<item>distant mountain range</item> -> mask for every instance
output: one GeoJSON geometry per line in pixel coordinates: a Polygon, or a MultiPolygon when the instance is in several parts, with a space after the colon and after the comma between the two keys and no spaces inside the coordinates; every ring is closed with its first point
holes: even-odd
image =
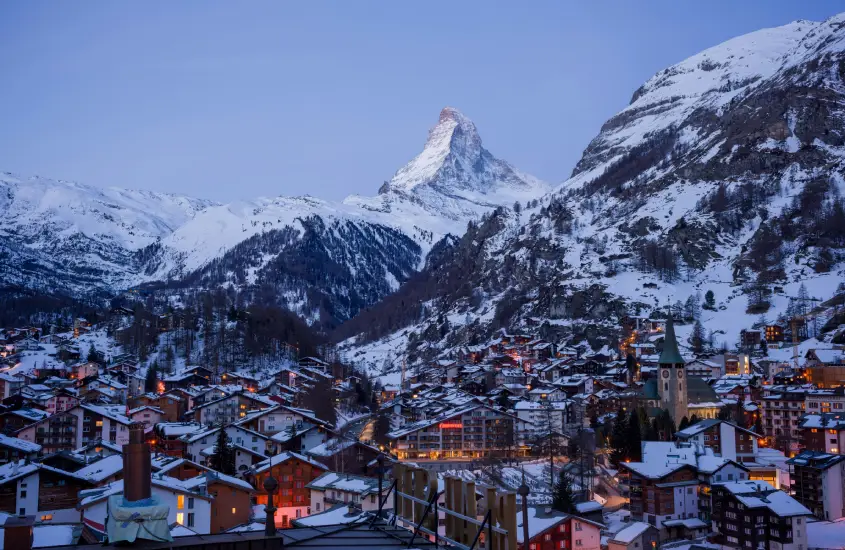
{"type": "Polygon", "coordinates": [[[339,204],[310,197],[280,197],[226,204],[167,194],[92,187],[74,183],[36,178],[24,179],[8,174],[0,175],[0,205],[7,214],[0,219],[0,280],[7,289],[21,288],[80,297],[110,296],[139,285],[156,283],[174,288],[234,286],[254,299],[276,300],[323,327],[331,327],[384,297],[422,267],[428,251],[445,235],[462,235],[468,221],[492,209],[539,197],[550,190],[548,185],[520,172],[484,149],[474,124],[456,109],[446,107],[431,131],[422,152],[384,184],[375,197],[351,196],[339,204]]]}

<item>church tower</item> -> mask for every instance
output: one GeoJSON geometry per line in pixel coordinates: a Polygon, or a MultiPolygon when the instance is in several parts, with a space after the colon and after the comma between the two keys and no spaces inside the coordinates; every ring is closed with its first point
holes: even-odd
{"type": "Polygon", "coordinates": [[[660,407],[668,410],[676,426],[680,424],[681,420],[688,415],[687,380],[685,374],[685,363],[679,351],[671,312],[666,323],[666,328],[663,349],[659,359],[658,392],[660,399],[660,407]]]}

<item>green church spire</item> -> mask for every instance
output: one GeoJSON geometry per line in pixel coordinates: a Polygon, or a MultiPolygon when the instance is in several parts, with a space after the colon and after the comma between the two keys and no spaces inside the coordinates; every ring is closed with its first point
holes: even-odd
{"type": "Polygon", "coordinates": [[[683,365],[685,362],[680,353],[675,333],[672,314],[670,310],[667,320],[663,348],[659,360],[659,365],[675,365],[679,364],[683,365]]]}

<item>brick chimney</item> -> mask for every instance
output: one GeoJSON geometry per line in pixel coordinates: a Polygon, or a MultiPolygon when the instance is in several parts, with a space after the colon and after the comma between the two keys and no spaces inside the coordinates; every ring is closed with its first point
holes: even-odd
{"type": "Polygon", "coordinates": [[[145,440],[144,425],[139,422],[133,422],[129,428],[129,443],[123,445],[124,475],[124,497],[127,502],[134,502],[151,498],[151,455],[149,447],[145,440]]]}
{"type": "Polygon", "coordinates": [[[33,528],[35,516],[10,516],[2,526],[3,530],[3,547],[8,549],[23,550],[31,550],[33,546],[33,528]]]}

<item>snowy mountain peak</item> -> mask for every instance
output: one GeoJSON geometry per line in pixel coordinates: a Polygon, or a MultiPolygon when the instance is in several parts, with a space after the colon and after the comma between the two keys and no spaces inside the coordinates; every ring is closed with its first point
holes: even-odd
{"type": "Polygon", "coordinates": [[[487,209],[499,205],[510,205],[516,200],[529,200],[540,196],[549,190],[548,185],[533,177],[519,172],[506,162],[495,157],[482,146],[482,142],[474,123],[458,110],[452,107],[445,107],[440,113],[437,124],[431,129],[422,152],[397,172],[379,191],[380,195],[407,197],[428,210],[435,210],[453,219],[479,214],[479,209],[487,209]]]}

